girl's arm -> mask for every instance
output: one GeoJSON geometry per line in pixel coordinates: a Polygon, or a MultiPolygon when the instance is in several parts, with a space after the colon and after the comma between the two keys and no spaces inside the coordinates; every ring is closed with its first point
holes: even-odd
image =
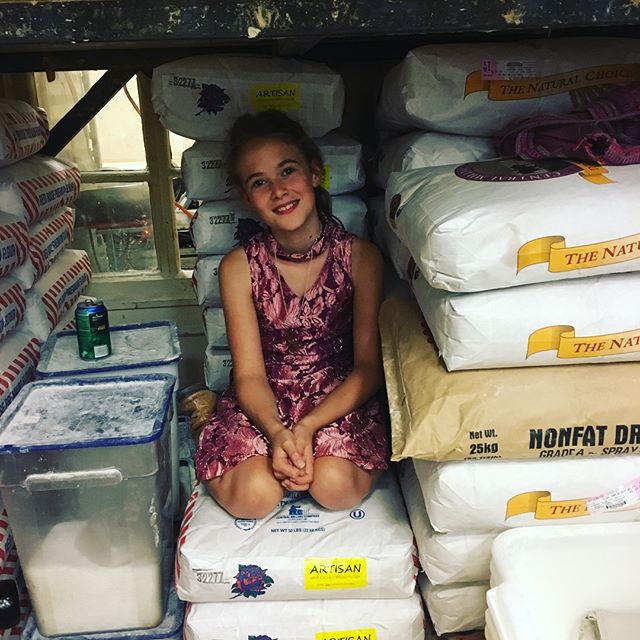
{"type": "Polygon", "coordinates": [[[378,315],[382,297],[383,260],[377,248],[373,244],[356,238],[353,243],[352,256],[352,277],[354,285],[353,317],[354,363],[353,370],[341,384],[295,425],[294,432],[303,434],[307,439],[320,428],[351,412],[373,396],[383,383],[383,373],[380,340],[378,328],[378,315]]]}
{"type": "Polygon", "coordinates": [[[245,252],[241,247],[226,255],[220,263],[219,279],[228,338],[233,361],[234,385],[239,406],[251,422],[265,435],[272,445],[274,470],[276,477],[283,476],[293,477],[301,474],[299,470],[304,467],[304,459],[298,452],[291,432],[283,425],[278,412],[275,398],[267,380],[256,312],[253,302],[249,267],[245,252]]]}

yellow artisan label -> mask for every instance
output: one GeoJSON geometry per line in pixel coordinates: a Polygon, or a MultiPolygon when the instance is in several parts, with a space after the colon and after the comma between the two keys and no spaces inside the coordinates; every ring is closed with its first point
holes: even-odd
{"type": "Polygon", "coordinates": [[[315,640],[376,640],[377,636],[376,633],[376,629],[371,628],[367,629],[344,630],[329,632],[317,632],[315,635],[315,640]]]}
{"type": "Polygon", "coordinates": [[[355,558],[305,558],[305,590],[351,589],[367,587],[366,557],[355,558]]]}
{"type": "Polygon", "coordinates": [[[481,70],[476,70],[468,74],[465,83],[464,97],[477,92],[487,92],[488,100],[499,101],[506,101],[532,99],[564,93],[593,86],[626,84],[640,78],[640,64],[616,64],[595,66],[579,69],[563,73],[546,76],[513,80],[491,79],[483,79],[481,70]]]}
{"type": "Polygon", "coordinates": [[[557,325],[542,328],[531,333],[528,341],[527,358],[533,354],[550,350],[557,350],[557,358],[574,358],[616,355],[640,351],[640,329],[623,332],[592,336],[576,337],[574,327],[569,325],[557,325]]]}
{"type": "Polygon", "coordinates": [[[331,168],[329,164],[323,165],[321,181],[321,185],[327,192],[330,188],[331,180],[331,168]]]}
{"type": "Polygon", "coordinates": [[[537,491],[519,494],[509,499],[507,505],[505,519],[526,513],[533,513],[535,519],[545,520],[550,519],[563,519],[579,517],[589,515],[586,499],[577,499],[557,501],[551,501],[551,492],[545,491],[537,491]]]}
{"type": "Polygon", "coordinates": [[[259,84],[251,86],[251,100],[253,111],[261,111],[269,109],[286,110],[299,110],[301,106],[300,83],[270,83],[268,84],[259,84]]]}
{"type": "Polygon", "coordinates": [[[524,244],[518,249],[517,258],[517,266],[518,272],[529,266],[549,262],[548,271],[555,273],[619,263],[634,260],[640,258],[640,233],[598,243],[571,247],[567,247],[565,238],[561,236],[548,236],[535,239],[524,244]]]}

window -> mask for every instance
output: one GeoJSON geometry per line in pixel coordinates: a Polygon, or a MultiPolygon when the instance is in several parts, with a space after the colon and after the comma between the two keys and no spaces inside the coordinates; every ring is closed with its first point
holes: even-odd
{"type": "MultiPolygon", "coordinates": [[[[151,107],[150,80],[142,75],[129,81],[57,156],[63,159],[76,163],[82,171],[81,195],[76,204],[76,230],[73,247],[88,251],[94,270],[94,285],[106,284],[126,277],[129,282],[150,278],[181,280],[178,288],[182,297],[188,275],[180,270],[194,267],[195,256],[188,234],[188,216],[176,207],[175,201],[180,198],[181,183],[179,167],[182,153],[193,141],[167,132],[157,119],[151,107]]],[[[52,128],[79,101],[105,71],[69,71],[56,73],[53,80],[43,73],[34,74],[39,104],[47,110],[52,128]]]]}

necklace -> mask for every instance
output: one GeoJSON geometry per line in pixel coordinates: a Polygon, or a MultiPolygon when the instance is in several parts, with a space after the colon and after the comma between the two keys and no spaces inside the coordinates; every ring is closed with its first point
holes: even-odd
{"type": "MultiPolygon", "coordinates": [[[[298,310],[294,320],[289,320],[290,312],[289,308],[285,300],[282,282],[282,279],[277,260],[282,257],[278,253],[277,249],[273,248],[272,255],[275,268],[278,279],[279,289],[285,313],[283,333],[283,337],[290,349],[296,349],[299,345],[299,340],[296,336],[296,332],[299,326],[306,295],[312,260],[320,255],[322,251],[318,252],[317,246],[322,245],[323,249],[327,243],[320,243],[321,239],[325,236],[324,231],[327,225],[324,225],[308,251],[304,254],[296,254],[288,253],[289,256],[295,255],[296,256],[303,255],[306,257],[307,265],[301,296],[297,296],[299,301],[298,310]]],[[[297,259],[292,262],[302,262],[302,260],[297,259]]],[[[277,241],[275,244],[280,247],[277,241]]]]}
{"type": "Polygon", "coordinates": [[[292,262],[304,262],[317,257],[323,253],[331,241],[337,228],[334,224],[326,223],[322,227],[318,235],[313,242],[308,250],[304,252],[289,251],[280,245],[269,229],[265,236],[268,251],[273,255],[283,261],[292,262]]]}

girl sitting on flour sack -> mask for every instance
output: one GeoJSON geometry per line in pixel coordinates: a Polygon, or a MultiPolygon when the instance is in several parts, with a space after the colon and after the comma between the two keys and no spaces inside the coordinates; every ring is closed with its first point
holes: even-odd
{"type": "Polygon", "coordinates": [[[219,278],[228,337],[233,360],[232,380],[202,431],[196,455],[197,475],[214,499],[235,518],[263,518],[277,506],[286,490],[308,490],[318,503],[331,511],[355,507],[369,492],[388,462],[387,416],[375,396],[383,381],[377,318],[382,295],[382,260],[375,246],[348,233],[332,215],[330,196],[321,186],[322,153],[301,126],[279,111],[240,116],[230,131],[228,165],[230,176],[243,200],[255,210],[268,228],[225,256],[220,265],[219,278]]]}

